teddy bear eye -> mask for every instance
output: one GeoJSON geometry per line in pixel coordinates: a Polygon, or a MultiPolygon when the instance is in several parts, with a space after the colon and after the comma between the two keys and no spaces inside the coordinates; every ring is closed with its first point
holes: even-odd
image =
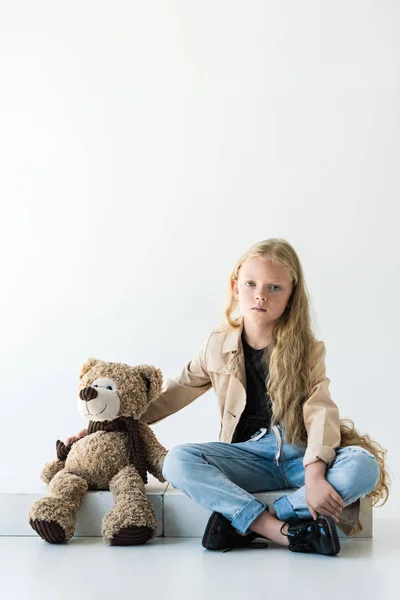
{"type": "Polygon", "coordinates": [[[112,390],[112,386],[107,386],[106,389],[108,390],[112,390]]]}
{"type": "Polygon", "coordinates": [[[94,384],[93,388],[94,387],[98,387],[98,384],[94,384]]]}

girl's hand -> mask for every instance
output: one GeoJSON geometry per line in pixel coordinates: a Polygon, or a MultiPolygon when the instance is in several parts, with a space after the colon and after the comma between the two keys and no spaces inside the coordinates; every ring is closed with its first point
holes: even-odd
{"type": "Polygon", "coordinates": [[[307,505],[311,514],[314,519],[318,518],[318,513],[322,515],[331,515],[337,524],[338,523],[340,514],[344,506],[343,500],[330,483],[324,478],[319,478],[317,479],[313,479],[306,482],[306,499],[307,505]]]}
{"type": "Polygon", "coordinates": [[[67,439],[65,443],[65,446],[70,446],[71,444],[87,434],[87,429],[82,429],[76,436],[72,436],[67,439]]]}

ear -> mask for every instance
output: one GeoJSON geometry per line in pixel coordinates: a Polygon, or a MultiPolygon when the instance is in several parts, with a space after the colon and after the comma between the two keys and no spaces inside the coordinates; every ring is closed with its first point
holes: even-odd
{"type": "Polygon", "coordinates": [[[99,360],[94,358],[90,358],[81,366],[79,378],[80,377],[81,379],[92,367],[101,362],[103,362],[99,360]]]}
{"type": "Polygon", "coordinates": [[[231,285],[234,297],[237,301],[238,297],[238,283],[237,279],[233,279],[232,281],[231,279],[231,285]]]}
{"type": "Polygon", "coordinates": [[[156,399],[161,393],[162,386],[163,382],[163,376],[161,370],[151,365],[139,365],[134,369],[139,372],[142,377],[145,381],[147,389],[149,403],[156,399]]]}

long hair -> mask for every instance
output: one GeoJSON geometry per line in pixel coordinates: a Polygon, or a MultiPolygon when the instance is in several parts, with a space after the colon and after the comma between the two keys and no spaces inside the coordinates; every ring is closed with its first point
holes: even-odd
{"type": "MultiPolygon", "coordinates": [[[[279,423],[283,426],[287,441],[292,444],[307,444],[307,435],[303,415],[303,404],[311,394],[315,383],[313,375],[314,369],[320,357],[320,345],[313,332],[311,324],[309,295],[305,281],[300,260],[295,250],[285,239],[272,238],[257,243],[249,248],[238,260],[230,275],[228,285],[228,304],[225,310],[225,317],[229,326],[234,329],[240,326],[240,316],[235,318],[234,314],[239,304],[233,293],[232,282],[238,279],[240,270],[243,264],[254,257],[261,257],[286,269],[292,277],[292,292],[284,312],[276,322],[271,336],[271,340],[263,355],[268,367],[268,377],[266,388],[272,403],[272,425],[279,423]]],[[[380,480],[371,494],[373,505],[381,499],[383,505],[387,500],[389,493],[390,477],[385,467],[385,458],[387,451],[367,435],[360,435],[355,428],[353,422],[348,419],[341,419],[341,447],[352,445],[360,446],[372,453],[378,462],[380,470],[380,480]]]]}

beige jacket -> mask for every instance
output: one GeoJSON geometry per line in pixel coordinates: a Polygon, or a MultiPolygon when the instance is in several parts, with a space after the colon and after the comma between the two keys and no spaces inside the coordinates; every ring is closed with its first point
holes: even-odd
{"type": "MultiPolygon", "coordinates": [[[[195,358],[188,363],[176,379],[168,379],[164,385],[161,395],[152,403],[141,418],[149,424],[154,424],[177,412],[213,387],[218,399],[221,424],[219,441],[230,443],[246,403],[246,378],[243,348],[241,338],[243,323],[242,318],[240,328],[233,329],[224,324],[214,329],[195,358]]],[[[304,466],[321,459],[330,466],[335,458],[335,450],[340,444],[340,422],[338,408],[330,397],[329,386],[330,380],[326,377],[325,362],[325,345],[320,341],[320,357],[314,369],[314,386],[310,396],[303,405],[303,413],[307,434],[308,442],[303,462],[304,466]]]]}

